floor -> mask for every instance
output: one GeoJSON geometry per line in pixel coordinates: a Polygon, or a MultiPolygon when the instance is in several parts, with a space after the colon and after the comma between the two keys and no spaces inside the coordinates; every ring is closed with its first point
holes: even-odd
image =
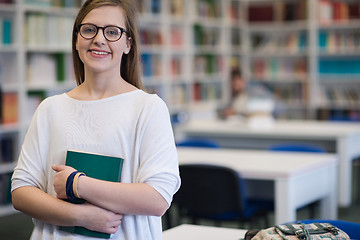
{"type": "MultiPolygon", "coordinates": [[[[0,218],[0,240],[24,240],[29,239],[33,226],[31,218],[22,213],[18,213],[9,216],[0,218]]],[[[353,191],[354,195],[353,200],[353,204],[348,208],[344,209],[340,208],[338,213],[338,219],[348,221],[360,223],[360,197],[356,197],[360,195],[360,185],[359,181],[360,177],[358,169],[360,170],[360,164],[355,164],[354,168],[353,179],[353,191]]],[[[309,213],[307,208],[297,211],[298,220],[304,219],[308,219],[309,213]]],[[[238,226],[231,223],[227,223],[229,224],[224,224],[225,227],[236,227],[238,226]]],[[[274,225],[273,224],[273,216],[270,217],[270,226],[274,225]]],[[[211,222],[201,222],[201,224],[207,225],[211,225],[211,222]]],[[[166,222],[164,222],[164,226],[166,226],[166,222]]]]}

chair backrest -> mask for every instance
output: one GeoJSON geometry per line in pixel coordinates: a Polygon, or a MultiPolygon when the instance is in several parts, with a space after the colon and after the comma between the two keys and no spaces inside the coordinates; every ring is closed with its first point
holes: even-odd
{"type": "Polygon", "coordinates": [[[269,150],[274,151],[283,151],[300,152],[306,152],[321,153],[325,153],[325,150],[320,147],[314,145],[304,144],[277,144],[279,145],[275,145],[269,148],[269,150]]]}
{"type": "Polygon", "coordinates": [[[244,202],[241,195],[243,187],[239,179],[239,174],[235,171],[226,167],[210,165],[192,165],[180,165],[180,174],[182,181],[181,187],[174,197],[174,202],[180,207],[178,208],[186,209],[189,215],[204,218],[215,219],[218,217],[233,213],[242,211],[244,202]]]}
{"type": "Polygon", "coordinates": [[[176,146],[181,147],[197,147],[214,148],[218,148],[220,147],[218,143],[217,142],[210,139],[202,138],[189,138],[177,143],[176,146]]]}

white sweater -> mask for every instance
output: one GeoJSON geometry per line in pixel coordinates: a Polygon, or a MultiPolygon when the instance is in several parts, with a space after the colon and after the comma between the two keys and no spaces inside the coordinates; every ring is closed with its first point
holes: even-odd
{"type": "MultiPolygon", "coordinates": [[[[53,196],[56,196],[53,186],[53,178],[55,173],[50,167],[54,164],[64,164],[66,151],[72,149],[121,157],[124,161],[121,178],[121,182],[128,183],[147,183],[156,189],[170,205],[174,193],[178,190],[180,183],[177,155],[168,110],[164,102],[156,95],[147,94],[140,89],[104,99],[92,101],[82,101],[71,98],[65,94],[49,97],[42,102],[36,111],[24,140],[19,159],[12,178],[12,191],[23,186],[34,186],[53,196]]],[[[162,239],[161,217],[151,216],[125,215],[119,230],[111,239],[132,240],[141,240],[162,239]]],[[[72,235],[58,230],[58,227],[38,220],[34,220],[35,226],[31,239],[41,240],[92,239],[79,235],[72,235]]]]}

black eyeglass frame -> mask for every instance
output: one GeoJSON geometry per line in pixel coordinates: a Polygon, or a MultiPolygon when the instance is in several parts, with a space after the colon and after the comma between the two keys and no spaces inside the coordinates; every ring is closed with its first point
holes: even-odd
{"type": "Polygon", "coordinates": [[[119,40],[125,32],[126,35],[127,33],[127,31],[123,28],[118,26],[110,25],[103,27],[96,26],[95,24],[87,23],[82,23],[84,24],[79,24],[77,27],[77,31],[83,38],[88,40],[92,39],[96,37],[99,31],[99,29],[102,29],[103,35],[106,40],[110,42],[115,42],[119,40]],[[121,34],[120,35],[118,39],[114,40],[110,40],[106,37],[105,33],[105,29],[109,27],[114,27],[120,29],[121,34]],[[93,37],[90,38],[86,37],[83,36],[80,30],[83,25],[90,25],[95,27],[96,28],[96,32],[93,37]]]}

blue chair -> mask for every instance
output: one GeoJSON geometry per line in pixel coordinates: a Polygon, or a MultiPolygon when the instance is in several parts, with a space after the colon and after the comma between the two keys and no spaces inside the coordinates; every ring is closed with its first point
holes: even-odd
{"type": "Polygon", "coordinates": [[[257,219],[264,217],[265,206],[259,204],[255,204],[248,200],[246,194],[245,184],[239,173],[232,169],[227,167],[203,164],[186,164],[180,166],[180,175],[182,182],[180,189],[174,196],[173,203],[178,209],[178,224],[185,217],[191,218],[193,224],[197,224],[199,219],[204,219],[214,221],[217,226],[224,221],[238,221],[241,228],[244,221],[253,225],[260,222],[257,219]]]}
{"type": "Polygon", "coordinates": [[[269,150],[274,151],[282,151],[299,152],[306,152],[321,153],[325,153],[325,150],[320,147],[314,145],[302,144],[277,144],[279,145],[275,145],[269,148],[269,150]]]}
{"type": "MultiPolygon", "coordinates": [[[[220,148],[219,144],[216,142],[210,139],[204,138],[188,138],[184,140],[176,143],[176,146],[179,147],[192,147],[211,148],[220,148]]],[[[163,224],[165,230],[169,228],[174,227],[173,220],[171,216],[170,215],[171,209],[169,209],[165,214],[163,219],[167,220],[165,221],[167,222],[163,224]]]]}
{"type": "Polygon", "coordinates": [[[217,142],[210,139],[204,138],[189,138],[175,144],[178,147],[195,147],[212,148],[220,148],[219,144],[217,142]]]}
{"type": "Polygon", "coordinates": [[[301,220],[302,223],[307,224],[316,222],[319,223],[329,223],[345,232],[349,235],[350,239],[360,239],[360,224],[358,223],[351,222],[340,220],[320,220],[316,219],[314,220],[308,219],[310,220],[301,220]]]}

